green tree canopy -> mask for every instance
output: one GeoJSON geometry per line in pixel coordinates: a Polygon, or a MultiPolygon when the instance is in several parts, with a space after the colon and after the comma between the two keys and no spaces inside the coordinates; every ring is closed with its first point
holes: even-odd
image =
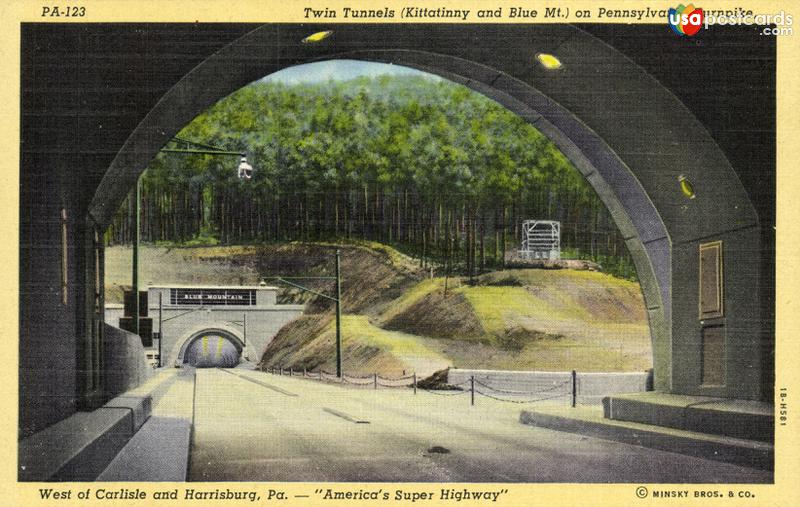
{"type": "MultiPolygon", "coordinates": [[[[201,155],[159,154],[149,165],[143,179],[143,236],[146,240],[178,242],[205,240],[229,243],[305,239],[361,238],[392,243],[426,261],[474,272],[489,266],[501,266],[507,249],[517,249],[522,219],[546,219],[562,221],[562,247],[572,256],[594,259],[615,273],[633,277],[632,263],[611,218],[591,187],[554,144],[524,120],[484,96],[451,82],[407,75],[387,76],[295,85],[261,81],[245,87],[218,102],[183,128],[178,137],[245,153],[255,169],[252,180],[238,180],[235,158],[201,155]]],[[[130,203],[123,207],[109,233],[110,241],[125,242],[130,234],[130,203]]]]}

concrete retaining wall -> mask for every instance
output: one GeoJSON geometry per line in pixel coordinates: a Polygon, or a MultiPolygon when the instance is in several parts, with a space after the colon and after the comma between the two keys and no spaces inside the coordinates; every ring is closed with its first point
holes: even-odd
{"type": "MultiPolygon", "coordinates": [[[[488,394],[502,398],[517,399],[541,399],[545,401],[571,403],[572,384],[570,372],[503,371],[493,370],[451,369],[448,373],[448,383],[452,385],[463,384],[461,388],[468,389],[470,378],[474,376],[476,383],[476,391],[484,391],[488,394]]],[[[642,392],[647,391],[649,372],[638,372],[586,373],[578,372],[576,376],[577,402],[581,404],[601,404],[603,397],[615,394],[642,392]]]]}
{"type": "Polygon", "coordinates": [[[140,338],[136,335],[108,324],[104,324],[103,347],[105,387],[107,397],[112,397],[134,388],[149,378],[153,373],[153,369],[148,365],[140,338]]]}

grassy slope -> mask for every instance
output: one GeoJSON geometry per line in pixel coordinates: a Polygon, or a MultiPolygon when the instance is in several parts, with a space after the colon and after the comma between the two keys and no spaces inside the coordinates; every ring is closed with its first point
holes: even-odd
{"type": "Polygon", "coordinates": [[[437,350],[453,360],[456,366],[513,369],[561,370],[574,368],[592,371],[642,370],[651,365],[649,333],[638,285],[595,272],[563,270],[515,270],[488,274],[480,278],[478,286],[461,286],[450,289],[445,298],[442,279],[429,280],[420,284],[399,300],[382,325],[390,329],[418,333],[440,338],[437,350]],[[452,325],[437,326],[438,322],[454,317],[458,317],[452,325]]]}
{"type": "MultiPolygon", "coordinates": [[[[649,334],[639,285],[596,272],[564,270],[512,270],[483,274],[476,286],[466,286],[457,279],[448,279],[448,294],[444,294],[444,278],[427,279],[412,260],[384,245],[363,243],[338,247],[342,249],[344,366],[349,373],[365,374],[377,371],[389,376],[417,370],[421,376],[446,366],[517,369],[608,371],[643,370],[651,365],[649,334]]],[[[143,248],[141,280],[159,283],[223,284],[256,283],[262,275],[331,275],[334,245],[295,243],[253,247],[143,248]]],[[[293,289],[282,292],[283,302],[307,302],[306,315],[284,327],[269,347],[262,361],[263,367],[276,366],[334,370],[332,306],[325,301],[293,289]]],[[[115,247],[107,250],[106,283],[110,301],[119,300],[118,286],[130,283],[130,249],[115,247]]],[[[330,290],[330,282],[308,282],[314,289],[330,290]]]]}
{"type": "MultiPolygon", "coordinates": [[[[385,376],[397,377],[414,372],[421,376],[427,376],[452,364],[448,358],[418,336],[401,332],[385,330],[370,323],[368,317],[363,315],[345,315],[342,320],[343,352],[343,370],[352,375],[365,375],[378,372],[385,376]]],[[[297,369],[306,368],[310,370],[324,369],[329,372],[335,371],[335,333],[333,318],[315,319],[306,317],[301,321],[297,321],[291,333],[284,330],[268,349],[264,363],[266,367],[281,365],[297,369]],[[298,340],[298,335],[306,338],[298,340]]]]}

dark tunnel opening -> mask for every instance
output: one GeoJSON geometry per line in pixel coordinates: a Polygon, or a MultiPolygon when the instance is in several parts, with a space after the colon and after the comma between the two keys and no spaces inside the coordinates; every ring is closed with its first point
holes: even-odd
{"type": "Polygon", "coordinates": [[[237,346],[227,337],[219,333],[210,332],[199,336],[190,343],[184,354],[184,364],[198,368],[232,368],[239,364],[241,352],[237,346]]]}

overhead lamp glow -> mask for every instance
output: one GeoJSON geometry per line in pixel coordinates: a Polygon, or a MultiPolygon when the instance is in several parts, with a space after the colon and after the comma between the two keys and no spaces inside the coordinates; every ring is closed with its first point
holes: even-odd
{"type": "Polygon", "coordinates": [[[314,33],[304,38],[301,42],[305,44],[317,43],[329,37],[333,33],[332,29],[327,31],[322,31],[314,33]]]}
{"type": "Polygon", "coordinates": [[[682,193],[684,194],[684,196],[690,199],[694,199],[696,196],[693,185],[684,175],[680,175],[678,179],[682,193]]]}
{"type": "Polygon", "coordinates": [[[562,64],[560,60],[554,56],[550,54],[544,53],[537,53],[536,58],[543,67],[548,70],[557,70],[562,68],[562,64]]]}

